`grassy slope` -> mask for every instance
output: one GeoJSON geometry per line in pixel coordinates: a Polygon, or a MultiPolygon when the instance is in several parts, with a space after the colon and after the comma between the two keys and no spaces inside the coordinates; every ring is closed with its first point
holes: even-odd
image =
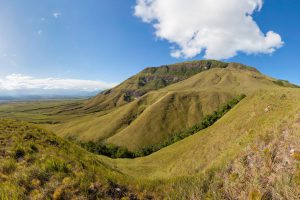
{"type": "MultiPolygon", "coordinates": [[[[209,128],[201,131],[197,134],[181,141],[147,157],[136,159],[132,162],[125,163],[129,169],[133,169],[137,172],[135,168],[130,165],[141,165],[150,164],[151,171],[149,171],[150,175],[159,177],[166,176],[172,177],[178,173],[183,174],[193,174],[203,170],[212,164],[211,161],[218,160],[227,154],[232,151],[241,151],[239,149],[243,147],[250,142],[252,137],[255,137],[273,128],[277,129],[285,118],[292,114],[299,112],[300,106],[299,102],[300,98],[300,89],[274,89],[270,91],[263,90],[247,97],[215,124],[209,128]],[[269,106],[271,111],[265,113],[265,109],[269,106]],[[150,162],[155,160],[155,164],[150,162]],[[288,97],[283,97],[285,95],[288,97]]],[[[144,174],[144,170],[140,174],[144,174]]]]}
{"type": "Polygon", "coordinates": [[[135,193],[130,187],[129,181],[133,179],[121,173],[108,164],[103,162],[103,157],[96,156],[86,151],[71,143],[67,142],[51,133],[27,123],[5,119],[0,119],[0,161],[0,200],[29,199],[94,199],[98,198],[103,199],[118,199],[124,197],[141,198],[145,195],[143,192],[135,193]]]}
{"type": "Polygon", "coordinates": [[[133,160],[115,160],[115,164],[124,172],[141,178],[146,177],[153,179],[168,179],[167,183],[163,182],[171,199],[185,194],[189,198],[198,193],[199,200],[202,195],[215,195],[216,199],[228,197],[246,199],[250,195],[261,195],[270,192],[279,198],[287,198],[291,195],[296,198],[300,193],[299,188],[300,156],[290,155],[290,150],[294,148],[299,151],[300,105],[300,89],[274,89],[269,91],[262,90],[245,99],[213,126],[147,157],[133,160]],[[267,184],[264,179],[271,179],[273,184],[267,184]],[[277,150],[275,142],[281,145],[277,150]],[[256,177],[261,179],[250,179],[256,177]],[[282,153],[274,154],[277,151],[282,153]],[[221,181],[219,177],[224,177],[221,181]]]}
{"type": "Polygon", "coordinates": [[[66,195],[75,195],[83,198],[87,197],[87,189],[96,185],[98,195],[103,195],[107,198],[113,198],[110,193],[117,188],[122,188],[125,196],[135,195],[141,198],[145,198],[146,193],[155,194],[155,200],[164,197],[168,199],[202,199],[206,198],[223,199],[227,198],[254,199],[269,196],[279,199],[297,199],[299,194],[300,176],[300,154],[298,155],[300,141],[299,137],[300,125],[300,89],[276,88],[257,91],[247,97],[213,126],[194,135],[146,157],[132,160],[128,159],[119,159],[115,160],[93,155],[68,142],[63,141],[52,134],[23,123],[16,123],[12,121],[0,120],[2,148],[1,161],[1,179],[7,181],[0,186],[0,192],[17,195],[66,195]],[[25,157],[18,162],[14,161],[17,168],[12,171],[3,171],[3,164],[10,166],[7,162],[12,160],[18,147],[25,149],[25,157]],[[58,163],[65,163],[67,170],[62,167],[55,167],[48,160],[53,160],[58,163]],[[80,180],[88,174],[88,179],[81,185],[80,180]],[[38,152],[32,151],[32,144],[36,145],[38,152]],[[291,148],[296,150],[294,154],[290,154],[291,148]],[[15,181],[20,181],[21,185],[17,186],[15,181]]]}

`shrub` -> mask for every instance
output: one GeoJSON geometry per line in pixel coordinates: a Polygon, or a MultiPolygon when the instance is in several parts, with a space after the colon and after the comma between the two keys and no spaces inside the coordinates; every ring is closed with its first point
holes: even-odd
{"type": "Polygon", "coordinates": [[[90,141],[86,143],[81,143],[81,146],[93,153],[99,154],[100,155],[104,155],[113,158],[131,158],[135,157],[134,154],[135,153],[130,152],[128,149],[120,147],[110,144],[104,144],[104,143],[100,141],[98,142],[94,142],[90,141]]]}
{"type": "Polygon", "coordinates": [[[24,158],[25,154],[25,150],[21,148],[18,148],[15,150],[14,157],[17,161],[18,160],[24,158]]]}

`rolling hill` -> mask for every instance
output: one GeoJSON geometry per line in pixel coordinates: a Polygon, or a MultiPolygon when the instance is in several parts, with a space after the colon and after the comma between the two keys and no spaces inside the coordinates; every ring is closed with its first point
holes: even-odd
{"type": "MultiPolygon", "coordinates": [[[[90,114],[73,119],[61,124],[54,125],[52,130],[64,137],[70,137],[82,141],[102,141],[120,146],[125,147],[131,150],[136,150],[163,142],[167,140],[175,134],[192,126],[201,121],[203,117],[212,113],[231,99],[241,94],[250,95],[260,90],[267,90],[275,88],[294,87],[294,85],[281,81],[279,85],[279,80],[265,76],[255,69],[238,63],[225,63],[214,61],[215,66],[200,72],[186,79],[157,90],[150,91],[130,102],[107,111],[103,111],[90,114]]],[[[200,65],[202,65],[203,61],[199,61],[200,65]]],[[[185,64],[178,64],[179,67],[185,64]]]]}

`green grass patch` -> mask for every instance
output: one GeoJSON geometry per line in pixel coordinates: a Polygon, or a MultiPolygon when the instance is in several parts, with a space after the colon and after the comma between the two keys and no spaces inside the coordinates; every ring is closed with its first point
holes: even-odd
{"type": "Polygon", "coordinates": [[[59,172],[66,173],[70,172],[70,170],[65,162],[57,158],[49,158],[51,159],[47,159],[44,163],[43,167],[45,171],[50,172],[59,172]]]}

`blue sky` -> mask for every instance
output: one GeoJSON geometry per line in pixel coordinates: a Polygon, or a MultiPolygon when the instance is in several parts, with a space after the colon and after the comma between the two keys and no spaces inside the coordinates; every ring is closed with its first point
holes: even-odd
{"type": "MultiPolygon", "coordinates": [[[[0,0],[0,80],[15,81],[20,76],[26,76],[24,80],[30,79],[31,83],[35,85],[35,79],[59,80],[70,79],[74,81],[78,79],[84,80],[101,81],[107,87],[120,82],[148,66],[156,66],[188,60],[203,59],[205,50],[195,56],[187,53],[189,49],[182,51],[183,56],[176,58],[169,55],[173,48],[180,49],[175,36],[158,37],[153,25],[159,19],[153,14],[152,19],[145,24],[145,17],[147,13],[141,13],[137,16],[135,9],[138,1],[132,0],[42,0],[0,0]],[[6,77],[15,74],[11,80],[6,77]]],[[[299,57],[300,47],[300,0],[265,0],[262,8],[258,13],[258,7],[253,15],[253,19],[263,34],[272,31],[280,36],[283,43],[282,47],[277,46],[272,54],[259,52],[270,50],[269,45],[264,49],[251,49],[251,56],[244,52],[248,47],[237,48],[238,55],[224,59],[226,61],[239,62],[256,67],[265,74],[300,84],[300,61],[299,57]]],[[[216,57],[222,56],[218,51],[216,57]]],[[[277,40],[273,45],[279,44],[277,40]]],[[[189,9],[188,5],[185,9],[189,9]]]]}

